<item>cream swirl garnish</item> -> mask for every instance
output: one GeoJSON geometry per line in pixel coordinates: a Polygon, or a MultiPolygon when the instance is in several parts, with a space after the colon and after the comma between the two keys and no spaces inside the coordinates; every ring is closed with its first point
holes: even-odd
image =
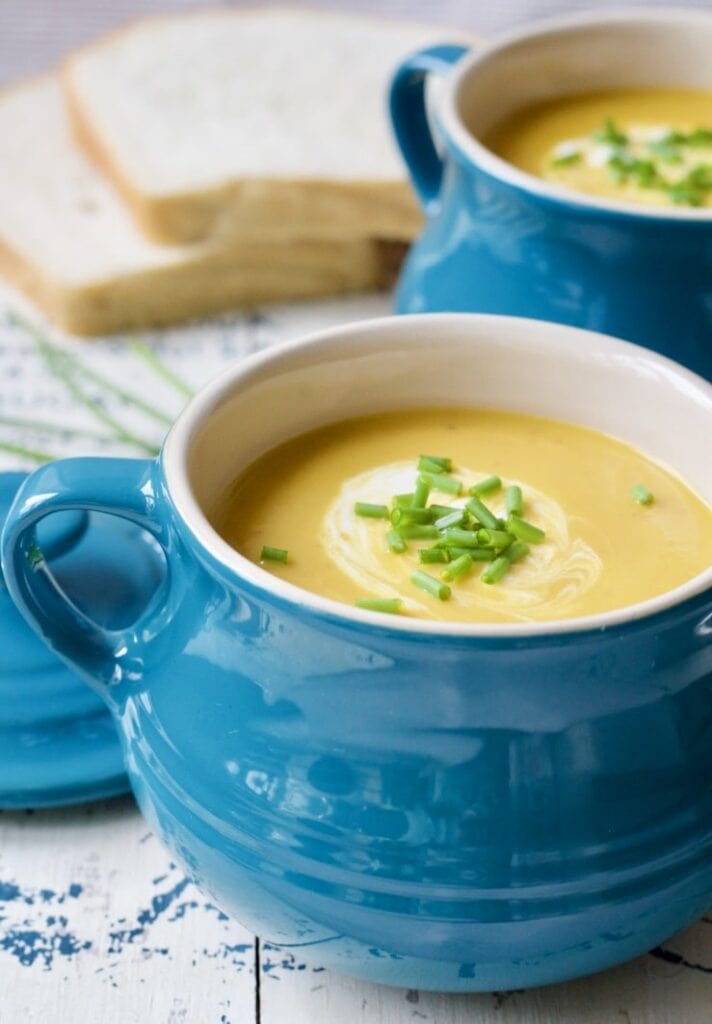
{"type": "MultiPolygon", "coordinates": [[[[520,484],[525,491],[528,513],[547,532],[545,541],[532,547],[526,559],[519,561],[496,587],[487,586],[474,574],[453,590],[451,601],[464,608],[484,609],[523,621],[555,618],[595,583],[602,569],[601,557],[584,541],[570,535],[568,517],[559,504],[529,485],[515,480],[506,480],[505,485],[520,484]]],[[[421,568],[416,545],[412,544],[404,554],[394,555],[384,544],[384,522],[353,514],[356,502],[388,503],[391,495],[411,491],[418,476],[410,460],[380,466],[347,480],[326,512],[322,525],[321,540],[332,561],[366,593],[386,598],[398,595],[403,598],[403,610],[433,618],[446,619],[450,617],[442,603],[418,592],[409,582],[414,569],[421,568]]],[[[458,466],[457,475],[467,489],[485,477],[486,473],[458,466]]],[[[505,515],[503,491],[487,500],[495,515],[505,515]]],[[[455,508],[462,506],[463,500],[438,493],[437,503],[455,508]]]]}

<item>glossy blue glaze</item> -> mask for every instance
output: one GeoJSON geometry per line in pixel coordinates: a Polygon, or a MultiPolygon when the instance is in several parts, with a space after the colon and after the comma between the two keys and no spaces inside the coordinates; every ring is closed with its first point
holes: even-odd
{"type": "Polygon", "coordinates": [[[665,354],[712,380],[712,223],[709,218],[683,220],[664,216],[644,216],[600,204],[588,204],[584,196],[571,199],[562,191],[552,197],[489,173],[451,135],[435,115],[443,156],[435,152],[423,105],[425,76],[448,73],[466,51],[461,47],[436,47],[413,55],[398,69],[391,86],[390,107],[394,131],[428,220],[425,229],[408,254],[395,292],[396,313],[453,312],[499,313],[555,321],[624,338],[665,354]]]}
{"type": "MultiPolygon", "coordinates": [[[[106,797],[127,791],[128,783],[115,724],[103,701],[41,643],[15,608],[0,577],[0,807],[44,807],[106,797]]],[[[146,596],[156,587],[161,571],[161,557],[139,537],[135,528],[121,521],[73,511],[46,518],[38,529],[38,545],[65,592],[82,607],[91,607],[92,613],[104,625],[131,620],[145,604],[146,596]]],[[[0,478],[0,522],[4,518],[26,473],[1,473],[0,478]]]]}
{"type": "Polygon", "coordinates": [[[598,970],[648,949],[704,912],[712,892],[712,595],[709,590],[662,613],[604,629],[518,638],[427,634],[332,615],[255,585],[215,558],[177,512],[159,462],[72,460],[38,470],[20,492],[3,536],[3,553],[11,592],[59,654],[73,662],[104,694],[122,728],[133,786],[149,820],[195,879],[228,911],[262,936],[332,968],[402,986],[470,991],[539,985],[598,970]],[[26,567],[33,526],[47,511],[86,506],[123,515],[157,537],[167,555],[169,577],[136,626],[108,633],[83,619],[26,567]]]}

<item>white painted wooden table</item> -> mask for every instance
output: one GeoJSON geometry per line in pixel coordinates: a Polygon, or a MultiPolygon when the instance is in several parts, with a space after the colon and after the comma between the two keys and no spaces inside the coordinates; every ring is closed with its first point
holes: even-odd
{"type": "MultiPolygon", "coordinates": [[[[0,813],[0,1024],[305,1024],[633,1024],[712,1024],[712,915],[658,949],[621,968],[569,984],[531,991],[455,996],[390,989],[337,976],[259,940],[228,919],[188,881],[150,833],[129,797],[66,810],[0,813]]],[[[387,313],[387,295],[295,307],[284,307],[145,337],[163,361],[196,388],[228,361],[274,342],[341,321],[387,313]]],[[[23,309],[21,301],[7,291],[0,293],[0,417],[39,417],[72,426],[98,427],[88,408],[79,408],[44,365],[30,333],[5,321],[3,310],[23,309]]],[[[154,406],[177,414],[182,400],[175,386],[160,378],[125,341],[84,343],[56,341],[95,370],[149,398],[154,406]]],[[[103,452],[131,453],[131,445],[28,430],[0,423],[0,443],[44,448],[56,455],[103,452]]],[[[95,388],[103,409],[149,440],[159,443],[163,427],[95,388]]],[[[0,469],[30,465],[25,458],[0,451],[0,469]]]]}

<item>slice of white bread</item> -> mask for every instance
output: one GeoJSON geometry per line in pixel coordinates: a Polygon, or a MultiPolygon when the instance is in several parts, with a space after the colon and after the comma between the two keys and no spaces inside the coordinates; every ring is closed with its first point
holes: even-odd
{"type": "Polygon", "coordinates": [[[421,216],[391,135],[386,108],[387,83],[401,59],[424,45],[453,40],[453,31],[376,18],[310,10],[280,8],[261,10],[214,9],[142,19],[75,53],[64,63],[63,79],[78,138],[131,207],[145,233],[162,242],[187,242],[218,236],[279,234],[412,239],[421,226],[421,216]]]}
{"type": "Polygon", "coordinates": [[[254,303],[312,297],[383,286],[393,278],[394,246],[364,239],[347,241],[312,240],[232,242],[228,247],[205,242],[189,246],[159,246],[144,239],[110,184],[100,175],[73,140],[57,77],[45,76],[0,93],[0,271],[37,303],[51,320],[73,334],[97,334],[168,323],[254,303]]]}

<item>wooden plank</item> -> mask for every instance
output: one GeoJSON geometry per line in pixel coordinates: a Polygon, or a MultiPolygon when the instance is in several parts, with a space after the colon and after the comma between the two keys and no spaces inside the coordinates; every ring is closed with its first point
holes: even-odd
{"type": "Polygon", "coordinates": [[[710,1024],[712,1020],[712,916],[669,942],[655,955],[647,955],[623,966],[577,982],[528,991],[456,996],[389,988],[362,982],[316,969],[287,951],[263,947],[261,958],[260,1000],[262,1024],[455,1024],[710,1024]]]}
{"type": "Polygon", "coordinates": [[[253,1024],[255,1018],[254,938],[240,926],[229,920],[185,878],[147,828],[130,797],[80,808],[35,813],[9,812],[0,813],[0,1023],[36,1022],[49,1024],[155,1024],[210,1021],[216,1024],[253,1024]]]}

